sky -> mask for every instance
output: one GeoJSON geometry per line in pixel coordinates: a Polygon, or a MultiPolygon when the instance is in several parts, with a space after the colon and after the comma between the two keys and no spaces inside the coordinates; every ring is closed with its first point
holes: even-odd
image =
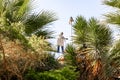
{"type": "MultiPolygon", "coordinates": [[[[76,17],[82,15],[80,16],[84,16],[87,20],[92,17],[94,17],[98,19],[99,20],[103,20],[104,18],[103,14],[107,13],[108,12],[112,11],[112,8],[109,7],[105,5],[103,5],[102,1],[104,0],[34,0],[33,5],[34,8],[36,12],[43,10],[45,10],[50,11],[55,13],[58,19],[57,21],[53,22],[53,23],[50,27],[52,28],[49,28],[55,32],[54,36],[55,35],[56,38],[60,32],[64,32],[64,36],[68,38],[68,42],[67,40],[66,43],[70,43],[69,42],[71,39],[71,25],[69,23],[69,18],[72,16],[75,21],[75,19],[76,17]]],[[[116,29],[117,28],[112,28],[112,30],[116,29]]],[[[54,39],[53,41],[54,43],[56,39],[54,39]]],[[[74,25],[74,22],[73,23],[74,25]]]]}

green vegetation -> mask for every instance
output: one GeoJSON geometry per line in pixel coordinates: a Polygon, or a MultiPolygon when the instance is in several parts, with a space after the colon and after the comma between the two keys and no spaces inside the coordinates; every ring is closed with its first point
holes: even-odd
{"type": "MultiPolygon", "coordinates": [[[[98,20],[96,18],[92,17],[88,20],[84,19],[86,18],[82,16],[77,16],[77,17],[74,24],[73,25],[74,33],[75,35],[71,38],[73,39],[73,43],[72,44],[68,44],[65,50],[65,55],[63,59],[62,58],[63,64],[60,64],[59,60],[55,59],[53,55],[50,54],[53,49],[50,43],[45,39],[55,37],[52,35],[54,31],[50,31],[50,29],[46,27],[48,25],[53,22],[57,20],[55,13],[53,13],[49,11],[40,11],[38,14],[30,13],[32,10],[30,6],[31,6],[30,0],[0,0],[0,80],[110,80],[119,75],[120,75],[120,40],[113,42],[111,34],[112,34],[112,32],[107,24],[103,24],[98,20]]],[[[103,3],[106,5],[111,6],[115,8],[119,11],[110,13],[104,15],[106,18],[106,22],[109,24],[114,24],[119,26],[120,20],[119,16],[120,2],[119,0],[105,0],[103,3]]]]}
{"type": "Polygon", "coordinates": [[[64,67],[60,69],[56,70],[52,70],[43,72],[39,73],[41,72],[37,72],[37,73],[33,71],[31,71],[25,76],[26,78],[26,80],[50,80],[48,79],[53,80],[76,80],[78,74],[79,73],[75,72],[75,68],[71,66],[68,66],[64,67]]]}

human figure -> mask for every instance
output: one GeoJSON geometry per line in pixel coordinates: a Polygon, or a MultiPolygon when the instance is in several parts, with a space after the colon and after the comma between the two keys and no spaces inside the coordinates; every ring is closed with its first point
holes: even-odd
{"type": "Polygon", "coordinates": [[[59,35],[58,39],[57,40],[57,51],[59,54],[60,50],[60,46],[63,54],[64,52],[64,41],[68,39],[69,38],[65,38],[63,35],[63,33],[62,31],[59,35]]]}

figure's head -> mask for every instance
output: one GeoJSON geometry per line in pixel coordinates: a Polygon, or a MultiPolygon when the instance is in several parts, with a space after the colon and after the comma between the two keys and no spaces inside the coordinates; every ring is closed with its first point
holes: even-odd
{"type": "Polygon", "coordinates": [[[63,32],[61,32],[61,35],[63,35],[63,32]]]}

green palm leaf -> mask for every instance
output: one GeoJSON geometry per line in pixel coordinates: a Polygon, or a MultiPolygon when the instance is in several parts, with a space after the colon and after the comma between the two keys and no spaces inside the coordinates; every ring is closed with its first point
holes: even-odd
{"type": "Polygon", "coordinates": [[[90,19],[89,20],[89,24],[88,22],[89,28],[89,32],[90,30],[89,37],[89,41],[91,44],[92,45],[97,49],[99,49],[109,45],[111,42],[111,33],[110,29],[105,26],[106,25],[98,24],[100,23],[96,20],[98,19],[92,18],[90,19]]]}
{"type": "Polygon", "coordinates": [[[66,52],[67,52],[65,56],[65,60],[67,61],[67,64],[75,66],[77,65],[76,58],[77,53],[75,53],[75,48],[72,44],[68,44],[66,47],[66,52]]]}
{"type": "Polygon", "coordinates": [[[120,13],[119,15],[120,12],[111,12],[113,13],[109,13],[105,15],[103,16],[105,16],[108,23],[120,25],[120,13]]]}
{"type": "MultiPolygon", "coordinates": [[[[26,25],[25,31],[27,35],[28,33],[28,35],[34,32],[36,32],[36,35],[38,33],[39,35],[41,31],[41,34],[44,34],[45,33],[44,29],[46,29],[49,24],[50,26],[50,22],[51,23],[56,20],[57,20],[57,19],[54,13],[52,13],[48,11],[43,11],[41,12],[40,13],[36,15],[37,14],[33,14],[29,16],[28,17],[24,22],[24,25],[26,25]]],[[[50,33],[48,32],[46,31],[46,33],[50,33]]]]}
{"type": "Polygon", "coordinates": [[[117,41],[112,48],[110,52],[111,54],[110,53],[110,58],[120,56],[120,41],[117,41]]]}
{"type": "Polygon", "coordinates": [[[28,12],[29,6],[27,6],[30,0],[18,0],[20,1],[17,5],[21,6],[20,7],[18,11],[18,16],[21,17],[27,12],[28,12]]]}
{"type": "Polygon", "coordinates": [[[104,65],[104,72],[107,74],[105,76],[110,78],[111,77],[115,76],[114,73],[116,73],[117,70],[119,70],[120,64],[120,46],[119,48],[120,44],[120,41],[117,41],[113,46],[108,54],[106,54],[106,61],[103,62],[105,62],[104,65]]]}
{"type": "Polygon", "coordinates": [[[103,3],[109,6],[116,7],[116,8],[120,8],[120,0],[104,0],[103,3]]]}
{"type": "Polygon", "coordinates": [[[106,5],[110,6],[114,8],[118,8],[116,9],[116,13],[115,11],[104,15],[105,16],[108,23],[120,25],[120,10],[119,12],[120,6],[120,0],[104,0],[103,4],[104,3],[106,5]]]}
{"type": "Polygon", "coordinates": [[[78,16],[75,21],[75,25],[74,23],[73,28],[75,32],[74,34],[76,35],[73,37],[74,43],[78,44],[82,44],[86,42],[87,34],[87,22],[85,18],[81,16],[78,16]]]}

